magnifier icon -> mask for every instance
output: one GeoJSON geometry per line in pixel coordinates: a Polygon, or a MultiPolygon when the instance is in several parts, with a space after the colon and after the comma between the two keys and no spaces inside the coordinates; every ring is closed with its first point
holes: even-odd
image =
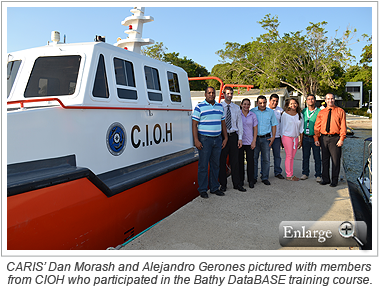
{"type": "Polygon", "coordinates": [[[361,246],[365,246],[364,245],[354,234],[354,227],[352,223],[347,221],[344,221],[339,227],[339,234],[344,238],[351,238],[351,237],[355,239],[361,246]]]}

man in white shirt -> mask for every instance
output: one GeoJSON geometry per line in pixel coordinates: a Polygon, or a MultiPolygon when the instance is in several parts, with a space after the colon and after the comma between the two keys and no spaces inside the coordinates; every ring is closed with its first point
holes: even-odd
{"type": "MultiPolygon", "coordinates": [[[[269,102],[268,107],[274,111],[278,124],[276,128],[276,135],[273,143],[271,147],[272,147],[272,151],[274,160],[274,176],[280,179],[284,179],[284,176],[280,173],[282,173],[281,162],[281,135],[280,137],[281,129],[281,125],[280,121],[283,110],[282,108],[278,106],[279,100],[279,96],[276,94],[272,94],[269,99],[269,102]]],[[[263,166],[260,167],[263,168],[263,166]]]]}
{"type": "Polygon", "coordinates": [[[219,183],[221,184],[220,191],[226,191],[227,187],[227,179],[226,164],[227,156],[229,156],[229,161],[231,168],[231,172],[232,178],[233,188],[243,192],[247,191],[240,183],[239,171],[238,154],[239,150],[242,146],[243,126],[241,116],[241,112],[240,107],[232,102],[233,94],[233,89],[230,87],[225,87],[223,91],[224,96],[225,100],[220,103],[223,105],[228,136],[228,140],[226,146],[222,150],[220,158],[219,183]]]}

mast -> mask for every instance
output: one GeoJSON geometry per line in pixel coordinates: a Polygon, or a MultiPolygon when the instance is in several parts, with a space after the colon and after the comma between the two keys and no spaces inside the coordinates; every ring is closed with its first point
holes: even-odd
{"type": "Polygon", "coordinates": [[[135,7],[129,11],[133,14],[133,15],[126,18],[120,23],[124,26],[130,28],[124,32],[130,36],[125,39],[118,38],[117,43],[113,44],[119,47],[124,48],[137,53],[141,53],[141,46],[146,45],[154,44],[154,40],[148,38],[142,39],[143,24],[145,23],[154,21],[153,17],[149,16],[144,16],[145,7],[135,7]]]}

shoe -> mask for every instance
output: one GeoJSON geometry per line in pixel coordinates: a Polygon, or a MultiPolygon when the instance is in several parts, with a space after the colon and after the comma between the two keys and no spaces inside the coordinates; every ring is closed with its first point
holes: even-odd
{"type": "Polygon", "coordinates": [[[257,179],[253,179],[253,184],[256,184],[257,183],[257,179]]]}
{"type": "Polygon", "coordinates": [[[206,199],[207,198],[209,197],[207,193],[205,192],[201,192],[200,195],[201,197],[206,199]]]}
{"type": "Polygon", "coordinates": [[[325,185],[330,184],[330,182],[326,182],[322,180],[320,183],[321,185],[325,185]]]}
{"type": "Polygon", "coordinates": [[[317,178],[316,176],[316,182],[319,182],[320,183],[322,179],[320,179],[322,178],[318,176],[317,178]]]}
{"type": "Polygon", "coordinates": [[[249,188],[254,188],[254,182],[249,182],[249,188]]]}
{"type": "Polygon", "coordinates": [[[274,177],[276,177],[280,179],[285,179],[285,178],[282,174],[278,174],[274,177]]]}
{"type": "Polygon", "coordinates": [[[227,188],[225,187],[227,186],[223,186],[221,185],[219,190],[222,192],[225,192],[227,188]]]}
{"type": "Polygon", "coordinates": [[[218,196],[224,196],[225,195],[223,191],[222,193],[222,191],[218,189],[219,190],[217,190],[213,192],[210,191],[211,194],[216,194],[218,196]]]}
{"type": "Polygon", "coordinates": [[[270,180],[262,180],[262,184],[263,182],[265,185],[269,185],[272,184],[268,181],[270,180]]]}
{"type": "Polygon", "coordinates": [[[304,176],[303,174],[300,178],[300,180],[304,180],[308,179],[308,176],[304,174],[304,176]]]}
{"type": "Polygon", "coordinates": [[[337,185],[338,184],[332,183],[331,182],[330,187],[336,187],[337,185]]]}
{"type": "Polygon", "coordinates": [[[299,181],[299,178],[294,176],[290,177],[286,177],[286,180],[291,181],[299,181]]]}
{"type": "Polygon", "coordinates": [[[235,187],[234,185],[234,189],[236,189],[242,192],[246,192],[246,189],[240,185],[239,185],[235,187]]]}

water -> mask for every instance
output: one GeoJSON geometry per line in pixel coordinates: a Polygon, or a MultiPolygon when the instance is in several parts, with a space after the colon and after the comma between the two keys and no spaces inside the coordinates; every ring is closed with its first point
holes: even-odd
{"type": "MultiPolygon", "coordinates": [[[[350,137],[347,137],[344,143],[342,151],[343,157],[343,164],[346,175],[348,185],[354,211],[355,219],[359,221],[365,221],[367,225],[367,242],[362,249],[368,250],[372,249],[372,212],[364,200],[360,187],[358,184],[357,179],[361,175],[363,167],[363,158],[364,140],[367,138],[372,136],[372,130],[358,130],[354,130],[354,136],[350,137]]],[[[369,156],[365,156],[366,159],[369,156]]]]}

